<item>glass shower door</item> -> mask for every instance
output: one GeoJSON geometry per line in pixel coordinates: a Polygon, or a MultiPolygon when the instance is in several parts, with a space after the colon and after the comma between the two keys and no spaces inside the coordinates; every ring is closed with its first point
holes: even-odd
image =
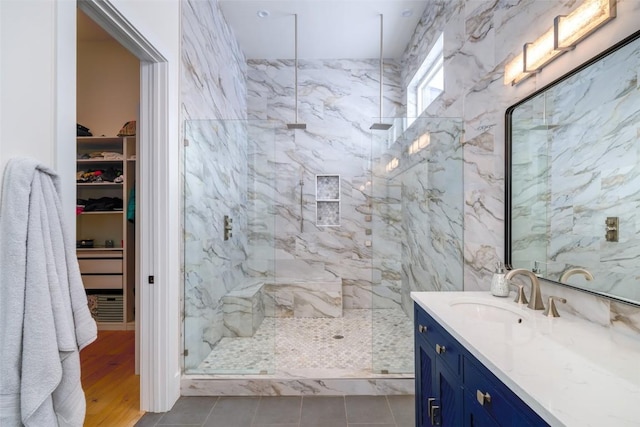
{"type": "Polygon", "coordinates": [[[266,273],[274,269],[267,264],[272,261],[273,243],[264,239],[261,230],[273,226],[268,215],[270,199],[268,194],[257,197],[256,176],[265,174],[260,162],[261,156],[256,155],[256,146],[266,151],[274,147],[274,129],[267,121],[229,120],[203,120],[185,122],[184,177],[184,366],[186,374],[268,374],[273,372],[275,365],[274,326],[273,319],[265,316],[264,287],[266,273]]]}
{"type": "Polygon", "coordinates": [[[372,166],[373,235],[372,246],[372,300],[373,372],[380,374],[413,374],[413,302],[409,296],[412,291],[463,290],[463,247],[462,243],[463,201],[462,149],[460,139],[462,124],[458,119],[416,118],[407,130],[402,127],[404,119],[394,120],[394,131],[372,133],[372,150],[375,154],[372,166]]]}

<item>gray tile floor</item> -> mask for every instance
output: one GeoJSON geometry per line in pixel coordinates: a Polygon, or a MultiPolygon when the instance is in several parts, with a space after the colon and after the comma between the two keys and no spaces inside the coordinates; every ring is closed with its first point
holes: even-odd
{"type": "Polygon", "coordinates": [[[414,396],[356,396],[334,397],[315,396],[239,397],[181,397],[171,411],[164,413],[148,413],[137,423],[135,427],[166,426],[242,427],[414,427],[414,396]]]}

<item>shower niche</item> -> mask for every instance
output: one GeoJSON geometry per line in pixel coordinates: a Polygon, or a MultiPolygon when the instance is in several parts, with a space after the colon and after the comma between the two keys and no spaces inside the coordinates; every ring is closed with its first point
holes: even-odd
{"type": "Polygon", "coordinates": [[[340,226],[340,175],[316,175],[316,226],[340,226]]]}

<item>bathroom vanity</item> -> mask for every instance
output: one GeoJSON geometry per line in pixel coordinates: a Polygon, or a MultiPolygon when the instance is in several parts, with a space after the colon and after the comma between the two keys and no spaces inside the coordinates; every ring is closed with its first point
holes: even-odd
{"type": "Polygon", "coordinates": [[[416,380],[416,423],[417,427],[434,426],[637,426],[640,419],[640,343],[636,337],[625,335],[565,313],[560,318],[549,318],[514,302],[512,298],[496,298],[485,292],[415,292],[410,295],[414,301],[416,380]]]}

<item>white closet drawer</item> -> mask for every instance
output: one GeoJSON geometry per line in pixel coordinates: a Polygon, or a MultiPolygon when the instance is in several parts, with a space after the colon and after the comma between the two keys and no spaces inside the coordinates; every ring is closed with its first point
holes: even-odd
{"type": "Polygon", "coordinates": [[[123,258],[123,249],[95,249],[76,249],[78,259],[101,258],[123,258]]]}
{"type": "Polygon", "coordinates": [[[78,260],[80,268],[81,274],[122,274],[123,270],[123,263],[121,258],[119,259],[80,259],[78,260]]]}
{"type": "Polygon", "coordinates": [[[82,279],[84,284],[85,289],[123,289],[123,276],[115,274],[113,275],[101,275],[82,275],[82,279]]]}

